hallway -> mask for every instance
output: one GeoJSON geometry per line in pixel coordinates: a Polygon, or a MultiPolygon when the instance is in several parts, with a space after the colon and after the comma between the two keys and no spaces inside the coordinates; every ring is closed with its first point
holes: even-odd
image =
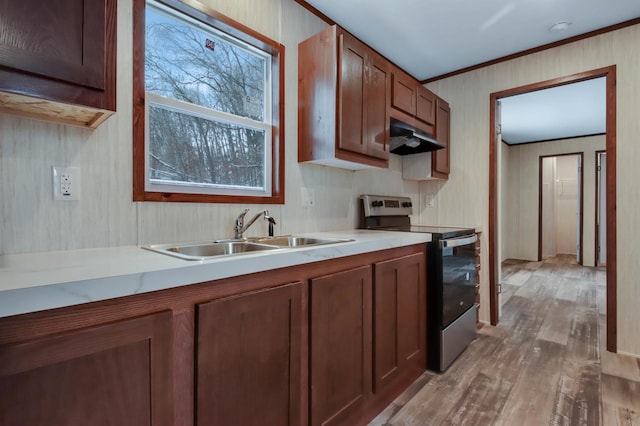
{"type": "Polygon", "coordinates": [[[606,274],[605,269],[579,266],[570,256],[559,256],[540,262],[508,260],[503,263],[503,309],[499,327],[483,326],[478,333],[478,337],[444,374],[426,372],[369,425],[395,426],[419,425],[640,425],[640,359],[610,353],[605,351],[605,292],[606,274]]]}

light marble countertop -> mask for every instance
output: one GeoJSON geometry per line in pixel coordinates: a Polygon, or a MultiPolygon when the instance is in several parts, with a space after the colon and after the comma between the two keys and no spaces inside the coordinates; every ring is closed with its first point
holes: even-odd
{"type": "Polygon", "coordinates": [[[305,236],[350,239],[355,241],[326,245],[291,248],[224,256],[202,261],[191,261],[149,251],[136,246],[73,250],[0,256],[0,317],[4,317],[171,288],[197,283],[353,255],[427,242],[431,240],[431,234],[362,230],[349,230],[332,232],[295,234],[305,236]]]}

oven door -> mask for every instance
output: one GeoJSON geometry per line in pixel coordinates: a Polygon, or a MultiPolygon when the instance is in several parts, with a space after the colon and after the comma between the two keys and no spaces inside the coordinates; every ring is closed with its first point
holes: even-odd
{"type": "Polygon", "coordinates": [[[475,248],[477,238],[475,234],[462,237],[440,240],[440,247],[442,258],[443,284],[443,308],[442,328],[445,328],[475,304],[476,269],[475,248]]]}

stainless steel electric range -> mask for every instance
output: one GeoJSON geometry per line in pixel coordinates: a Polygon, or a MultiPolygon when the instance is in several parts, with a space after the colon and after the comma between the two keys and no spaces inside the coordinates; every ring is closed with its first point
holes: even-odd
{"type": "Polygon", "coordinates": [[[359,228],[386,231],[431,233],[432,240],[427,246],[427,367],[435,371],[444,371],[465,349],[476,337],[476,321],[475,304],[476,274],[475,245],[477,237],[474,229],[438,226],[412,225],[410,215],[414,214],[412,200],[407,197],[368,195],[362,195],[359,200],[359,228]]]}

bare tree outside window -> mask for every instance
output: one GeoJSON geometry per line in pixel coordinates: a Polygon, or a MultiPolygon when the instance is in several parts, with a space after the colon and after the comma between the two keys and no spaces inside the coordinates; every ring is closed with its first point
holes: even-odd
{"type": "Polygon", "coordinates": [[[148,3],[146,8],[145,41],[145,88],[147,95],[147,159],[148,178],[151,183],[251,191],[269,192],[271,125],[264,120],[269,112],[270,55],[242,43],[199,22],[177,14],[168,9],[148,3]]]}

